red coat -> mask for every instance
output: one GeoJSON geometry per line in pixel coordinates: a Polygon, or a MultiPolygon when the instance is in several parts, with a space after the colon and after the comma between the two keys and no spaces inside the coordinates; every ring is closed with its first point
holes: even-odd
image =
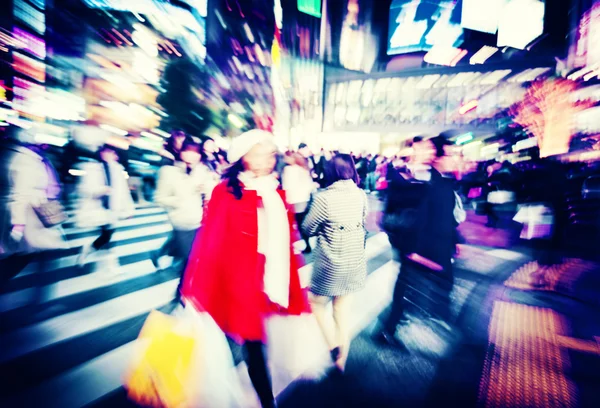
{"type": "MultiPolygon", "coordinates": [[[[256,192],[249,190],[244,191],[243,197],[238,201],[229,191],[225,183],[221,183],[214,190],[205,215],[202,228],[195,240],[187,266],[181,291],[183,297],[193,302],[197,308],[208,312],[225,333],[238,341],[255,340],[265,341],[264,318],[271,313],[280,313],[297,315],[310,310],[306,291],[301,288],[298,269],[301,265],[301,258],[295,255],[290,244],[290,296],[289,307],[284,310],[270,302],[263,290],[263,282],[265,258],[258,251],[258,231],[257,208],[262,203],[256,192]]],[[[290,233],[292,238],[296,235],[294,215],[287,204],[290,233]]],[[[279,192],[285,203],[285,193],[279,192]]]]}

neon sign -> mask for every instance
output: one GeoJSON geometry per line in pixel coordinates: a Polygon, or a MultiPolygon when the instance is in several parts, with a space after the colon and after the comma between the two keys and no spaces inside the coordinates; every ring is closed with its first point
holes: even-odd
{"type": "Polygon", "coordinates": [[[40,38],[21,29],[17,27],[14,27],[13,31],[14,37],[21,43],[25,45],[21,48],[35,56],[41,59],[45,59],[46,55],[46,45],[44,41],[40,38]]]}

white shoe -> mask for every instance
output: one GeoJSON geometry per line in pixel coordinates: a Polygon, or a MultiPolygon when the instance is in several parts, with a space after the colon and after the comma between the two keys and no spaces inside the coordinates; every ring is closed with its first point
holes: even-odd
{"type": "Polygon", "coordinates": [[[81,267],[85,266],[88,255],[89,256],[93,249],[92,244],[87,244],[83,246],[77,259],[77,264],[80,268],[81,267]]]}

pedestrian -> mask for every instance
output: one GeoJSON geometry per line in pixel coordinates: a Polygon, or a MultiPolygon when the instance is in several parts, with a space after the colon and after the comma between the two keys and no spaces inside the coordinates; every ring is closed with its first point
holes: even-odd
{"type": "MultiPolygon", "coordinates": [[[[0,164],[2,168],[0,175],[0,267],[1,275],[0,283],[3,283],[19,274],[27,265],[35,262],[37,266],[35,275],[39,280],[47,270],[49,262],[58,251],[68,248],[61,225],[66,218],[59,201],[61,191],[58,176],[53,165],[46,157],[43,147],[35,144],[33,135],[25,130],[12,127],[7,131],[10,135],[0,143],[0,164]]],[[[46,300],[41,281],[37,286],[34,302],[39,303],[46,300]]]]}
{"type": "MultiPolygon", "coordinates": [[[[97,161],[82,164],[83,175],[80,179],[78,187],[79,193],[81,199],[78,211],[78,225],[82,227],[100,227],[100,235],[91,243],[83,246],[76,262],[80,267],[84,266],[89,255],[93,252],[106,248],[113,235],[118,221],[131,217],[134,213],[135,207],[129,187],[124,168],[119,162],[119,157],[116,151],[112,146],[105,144],[97,152],[97,161]]],[[[116,267],[116,259],[109,258],[112,268],[116,267]]]]}
{"type": "MultiPolygon", "coordinates": [[[[298,153],[288,152],[285,157],[287,165],[283,170],[282,179],[282,186],[286,194],[288,203],[293,206],[298,227],[302,225],[307,213],[310,200],[313,193],[316,189],[315,183],[310,173],[307,160],[298,153]]],[[[312,251],[309,240],[309,236],[300,228],[301,235],[306,245],[304,253],[309,253],[312,251]]]]}
{"type": "Polygon", "coordinates": [[[202,138],[200,145],[201,159],[201,163],[208,168],[211,172],[215,174],[219,174],[220,170],[220,164],[218,156],[218,148],[215,142],[212,138],[206,136],[202,138]]]}
{"type": "Polygon", "coordinates": [[[167,140],[165,148],[163,152],[164,156],[169,159],[167,160],[173,161],[177,160],[183,144],[187,137],[186,133],[184,131],[177,129],[172,130],[170,137],[167,140]]]}
{"type": "Polygon", "coordinates": [[[163,166],[159,171],[155,201],[166,209],[173,228],[172,238],[151,257],[156,268],[160,270],[159,259],[165,255],[170,255],[180,262],[179,268],[183,272],[193,244],[194,239],[202,221],[204,202],[209,200],[213,189],[219,183],[215,173],[201,161],[201,147],[193,139],[188,137],[183,144],[178,159],[173,165],[163,166]]]}
{"type": "Polygon", "coordinates": [[[391,245],[400,251],[401,270],[395,286],[390,313],[383,323],[383,328],[379,335],[381,340],[390,344],[402,346],[395,335],[399,322],[406,321],[405,311],[406,305],[405,296],[407,289],[425,281],[427,286],[436,288],[438,300],[435,310],[431,310],[435,322],[448,330],[451,318],[450,295],[453,285],[452,259],[455,252],[457,236],[456,229],[458,224],[455,214],[457,203],[454,187],[455,181],[448,176],[450,159],[446,147],[449,143],[445,138],[439,136],[432,139],[417,141],[413,147],[419,156],[415,168],[417,173],[412,173],[410,177],[398,177],[389,193],[384,219],[384,228],[390,237],[391,245]],[[386,220],[386,215],[393,215],[390,221],[386,220]],[[424,169],[429,166],[426,175],[424,169]]]}
{"type": "Polygon", "coordinates": [[[312,309],[330,349],[332,359],[339,370],[343,371],[347,360],[350,342],[347,318],[350,295],[362,289],[365,284],[367,273],[365,248],[366,236],[367,196],[358,186],[358,177],[352,156],[345,154],[338,154],[328,164],[326,174],[329,187],[316,195],[302,226],[305,235],[318,236],[311,284],[310,288],[312,309]],[[331,300],[333,307],[333,317],[335,324],[333,333],[330,329],[326,315],[326,306],[331,300]]]}
{"type": "Polygon", "coordinates": [[[377,169],[379,157],[377,154],[373,157],[370,153],[366,158],[367,173],[365,183],[365,190],[370,193],[376,192],[376,183],[378,178],[377,175],[377,169]]]}
{"type": "Polygon", "coordinates": [[[301,287],[298,271],[300,264],[293,251],[294,217],[285,200],[285,193],[279,189],[279,183],[274,174],[276,159],[276,148],[272,134],[261,130],[252,130],[234,138],[229,153],[229,160],[232,164],[225,175],[223,182],[214,189],[211,200],[208,205],[202,229],[195,241],[185,273],[182,291],[183,302],[209,313],[225,333],[244,346],[250,378],[264,408],[275,406],[275,402],[264,349],[266,340],[265,321],[272,313],[297,315],[310,310],[306,293],[301,287]]]}

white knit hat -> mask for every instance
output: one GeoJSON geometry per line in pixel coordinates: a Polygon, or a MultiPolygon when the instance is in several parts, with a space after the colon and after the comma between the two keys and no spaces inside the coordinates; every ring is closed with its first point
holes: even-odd
{"type": "Polygon", "coordinates": [[[228,152],[228,161],[231,163],[236,163],[254,147],[255,145],[265,143],[270,143],[274,144],[274,136],[270,133],[263,130],[255,129],[246,132],[233,139],[228,152]]]}

